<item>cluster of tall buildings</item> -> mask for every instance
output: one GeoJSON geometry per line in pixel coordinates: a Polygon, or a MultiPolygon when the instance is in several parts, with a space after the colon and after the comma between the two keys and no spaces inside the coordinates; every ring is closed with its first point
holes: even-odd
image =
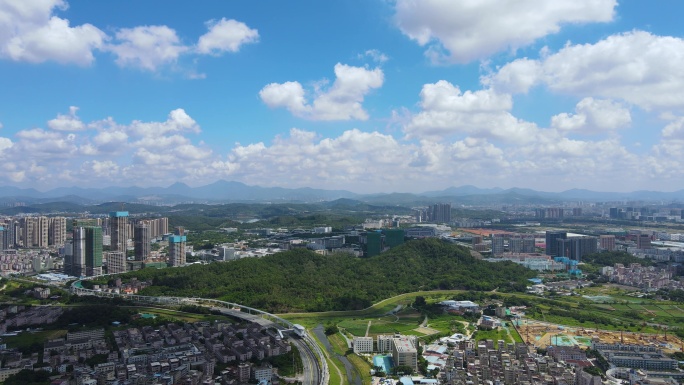
{"type": "MultiPolygon", "coordinates": [[[[144,219],[130,224],[128,212],[124,211],[111,212],[107,220],[95,219],[76,219],[73,223],[73,234],[72,243],[65,245],[64,273],[73,276],[94,276],[103,274],[103,260],[107,260],[107,273],[122,273],[129,270],[128,251],[129,239],[133,239],[134,260],[140,263],[146,260],[150,256],[152,240],[165,234],[168,227],[168,218],[144,219]],[[110,240],[109,251],[103,251],[103,233],[108,233],[110,240]]],[[[174,257],[170,257],[170,266],[177,266],[185,264],[185,237],[180,227],[176,235],[169,237],[169,251],[174,253],[174,257]]]]}
{"type": "Polygon", "coordinates": [[[404,243],[405,233],[403,229],[381,229],[383,230],[369,231],[360,235],[360,242],[363,248],[365,257],[372,257],[379,254],[387,249],[398,246],[404,243]]]}
{"type": "Polygon", "coordinates": [[[508,250],[513,253],[533,253],[536,251],[535,246],[535,238],[534,234],[513,234],[497,233],[492,235],[492,255],[502,255],[506,250],[506,241],[508,241],[508,250]]]}
{"type": "Polygon", "coordinates": [[[636,207],[610,207],[608,213],[609,218],[620,220],[635,220],[658,221],[665,221],[672,220],[676,221],[684,219],[684,210],[677,208],[644,207],[640,208],[636,207]]]}
{"type": "Polygon", "coordinates": [[[546,231],[546,254],[553,257],[565,257],[575,261],[580,262],[582,257],[589,254],[596,253],[598,250],[598,239],[593,236],[586,236],[578,235],[568,236],[568,232],[558,231],[546,231]]]}
{"type": "Polygon", "coordinates": [[[0,223],[0,250],[16,248],[47,248],[51,246],[60,246],[64,244],[66,240],[66,217],[49,217],[41,216],[39,217],[24,217],[17,219],[8,219],[4,223],[0,223]]]}
{"type": "Polygon", "coordinates": [[[534,210],[535,218],[544,219],[561,219],[569,215],[574,216],[572,217],[582,216],[582,208],[580,207],[569,208],[555,207],[548,208],[538,208],[534,210]]]}
{"type": "Polygon", "coordinates": [[[451,204],[447,203],[439,203],[427,207],[423,209],[418,209],[415,214],[417,222],[451,223],[451,204]]]}

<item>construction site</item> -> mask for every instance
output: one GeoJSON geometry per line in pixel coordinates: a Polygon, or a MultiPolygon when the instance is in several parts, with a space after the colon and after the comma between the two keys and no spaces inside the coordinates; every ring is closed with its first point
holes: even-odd
{"type": "Polygon", "coordinates": [[[513,322],[523,341],[538,348],[546,348],[550,346],[578,346],[582,348],[590,348],[592,342],[633,344],[655,346],[667,353],[684,352],[684,341],[672,334],[668,334],[667,331],[657,334],[650,334],[633,332],[613,331],[576,327],[571,327],[526,319],[520,319],[513,322]]]}

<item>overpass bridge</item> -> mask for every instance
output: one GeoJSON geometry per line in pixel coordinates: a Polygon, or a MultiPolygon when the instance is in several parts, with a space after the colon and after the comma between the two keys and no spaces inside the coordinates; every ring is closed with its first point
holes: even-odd
{"type": "MultiPolygon", "coordinates": [[[[89,289],[83,287],[80,280],[71,283],[70,293],[80,296],[96,296],[106,298],[120,298],[138,303],[152,305],[169,305],[173,306],[190,305],[209,307],[226,315],[242,319],[251,322],[255,322],[268,327],[273,326],[280,330],[294,329],[294,324],[282,318],[264,311],[240,304],[212,299],[189,297],[146,296],[89,289]]],[[[329,385],[329,373],[326,358],[315,340],[306,333],[301,340],[294,340],[302,357],[305,385],[329,385]]]]}

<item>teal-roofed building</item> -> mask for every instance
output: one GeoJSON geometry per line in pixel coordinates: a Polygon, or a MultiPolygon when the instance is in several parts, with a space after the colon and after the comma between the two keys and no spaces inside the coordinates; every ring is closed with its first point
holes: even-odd
{"type": "Polygon", "coordinates": [[[385,246],[390,248],[398,246],[404,243],[404,229],[384,229],[383,232],[385,236],[385,246]]]}
{"type": "Polygon", "coordinates": [[[372,257],[378,255],[382,252],[383,246],[383,237],[381,232],[377,231],[370,231],[366,234],[365,255],[367,257],[372,257]]]}

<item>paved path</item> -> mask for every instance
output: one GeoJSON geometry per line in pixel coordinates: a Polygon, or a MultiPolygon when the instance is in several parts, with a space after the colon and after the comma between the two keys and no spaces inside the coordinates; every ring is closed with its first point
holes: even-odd
{"type": "Polygon", "coordinates": [[[370,320],[369,319],[365,335],[365,337],[368,337],[372,321],[370,320]]]}

